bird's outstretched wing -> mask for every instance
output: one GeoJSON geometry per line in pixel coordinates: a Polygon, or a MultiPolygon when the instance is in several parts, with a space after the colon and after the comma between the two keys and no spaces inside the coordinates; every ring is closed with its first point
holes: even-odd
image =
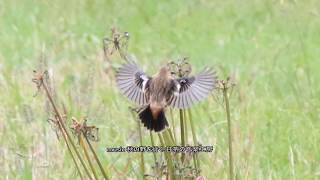
{"type": "Polygon", "coordinates": [[[143,71],[141,71],[137,65],[133,63],[129,63],[124,65],[117,70],[116,77],[116,81],[117,85],[121,92],[123,94],[129,98],[131,100],[141,106],[146,105],[148,102],[148,97],[146,93],[148,89],[148,82],[149,82],[151,78],[146,75],[143,71]]]}
{"type": "Polygon", "coordinates": [[[173,80],[175,81],[175,89],[173,94],[169,101],[169,105],[172,107],[182,109],[190,107],[193,104],[201,100],[207,96],[216,86],[217,82],[217,78],[216,74],[212,69],[206,68],[198,74],[194,76],[190,77],[184,77],[173,80]]]}

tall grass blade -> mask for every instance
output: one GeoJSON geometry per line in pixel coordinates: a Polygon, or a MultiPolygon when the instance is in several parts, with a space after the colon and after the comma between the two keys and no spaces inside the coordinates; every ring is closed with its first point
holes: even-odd
{"type": "Polygon", "coordinates": [[[223,93],[225,105],[226,112],[227,116],[228,128],[228,135],[229,153],[229,176],[230,180],[233,180],[234,178],[233,160],[233,156],[232,139],[232,127],[230,115],[229,99],[228,96],[228,86],[226,82],[224,83],[223,84],[223,93]]]}

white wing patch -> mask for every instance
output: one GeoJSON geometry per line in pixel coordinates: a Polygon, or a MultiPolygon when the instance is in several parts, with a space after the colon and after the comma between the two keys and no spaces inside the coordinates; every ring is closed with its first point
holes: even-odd
{"type": "Polygon", "coordinates": [[[146,75],[142,75],[139,77],[143,80],[142,85],[142,92],[145,93],[146,91],[146,85],[149,80],[149,79],[146,75]]]}
{"type": "Polygon", "coordinates": [[[118,88],[119,88],[121,93],[137,104],[141,106],[148,104],[149,99],[146,95],[145,91],[147,87],[146,86],[150,78],[143,72],[140,70],[136,64],[130,63],[131,64],[126,64],[118,69],[116,76],[116,80],[118,88]]]}
{"type": "Polygon", "coordinates": [[[172,97],[171,98],[169,102],[170,106],[175,108],[184,109],[189,107],[193,104],[202,100],[203,99],[216,87],[217,79],[215,72],[208,68],[205,69],[195,76],[190,77],[186,77],[175,79],[177,85],[172,97]]]}

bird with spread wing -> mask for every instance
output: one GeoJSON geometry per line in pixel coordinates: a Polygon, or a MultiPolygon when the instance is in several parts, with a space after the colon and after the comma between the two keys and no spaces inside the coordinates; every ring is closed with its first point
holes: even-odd
{"type": "Polygon", "coordinates": [[[116,83],[121,92],[121,93],[141,107],[138,113],[139,117],[144,125],[148,129],[158,132],[166,128],[168,124],[165,114],[165,110],[167,106],[175,108],[184,109],[188,108],[195,103],[205,98],[217,85],[217,77],[214,71],[210,68],[206,68],[196,75],[188,77],[175,78],[170,70],[168,66],[161,67],[158,73],[151,77],[147,75],[134,63],[128,63],[118,69],[116,75],[116,83]]]}

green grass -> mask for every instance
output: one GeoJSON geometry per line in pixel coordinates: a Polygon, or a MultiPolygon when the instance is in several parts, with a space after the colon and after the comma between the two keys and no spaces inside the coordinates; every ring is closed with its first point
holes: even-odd
{"type": "MultiPolygon", "coordinates": [[[[54,84],[59,101],[64,103],[68,109],[68,114],[77,117],[88,116],[90,123],[100,127],[100,142],[94,145],[103,164],[108,164],[108,172],[116,179],[117,174],[112,167],[132,178],[141,177],[139,173],[139,154],[109,154],[104,152],[105,147],[132,145],[139,145],[139,140],[136,122],[132,119],[128,107],[130,103],[117,91],[114,80],[104,73],[103,60],[102,39],[110,33],[110,28],[114,26],[130,33],[129,52],[135,55],[145,70],[151,74],[156,71],[158,66],[167,62],[188,55],[195,73],[205,65],[214,66],[222,79],[231,74],[236,80],[237,84],[230,99],[231,117],[233,123],[235,172],[240,179],[318,179],[320,175],[320,149],[319,145],[320,131],[320,101],[318,96],[320,92],[320,53],[319,49],[320,37],[320,2],[316,0],[300,1],[230,1],[188,1],[180,2],[162,1],[158,3],[134,1],[63,1],[1,0],[0,5],[0,173],[2,177],[25,179],[45,177],[49,179],[63,179],[76,178],[76,169],[67,167],[73,167],[72,161],[62,141],[58,142],[55,134],[46,120],[48,112],[43,93],[34,98],[35,88],[31,81],[33,75],[32,70],[37,69],[41,53],[45,54],[49,68],[53,72],[54,84]]],[[[223,107],[212,96],[192,109],[198,139],[202,144],[215,146],[215,152],[208,154],[200,154],[202,174],[208,178],[226,179],[228,171],[228,142],[226,118],[223,107]]],[[[145,154],[146,171],[150,173],[153,160],[153,154],[145,154]]],[[[143,128],[144,142],[150,142],[149,133],[143,128]]],[[[115,67],[122,62],[118,57],[112,60],[115,67]]],[[[175,110],[174,116],[177,125],[179,112],[175,110]]],[[[216,92],[217,96],[222,97],[221,92],[216,92]]],[[[190,135],[188,143],[193,143],[190,135]]]]}

